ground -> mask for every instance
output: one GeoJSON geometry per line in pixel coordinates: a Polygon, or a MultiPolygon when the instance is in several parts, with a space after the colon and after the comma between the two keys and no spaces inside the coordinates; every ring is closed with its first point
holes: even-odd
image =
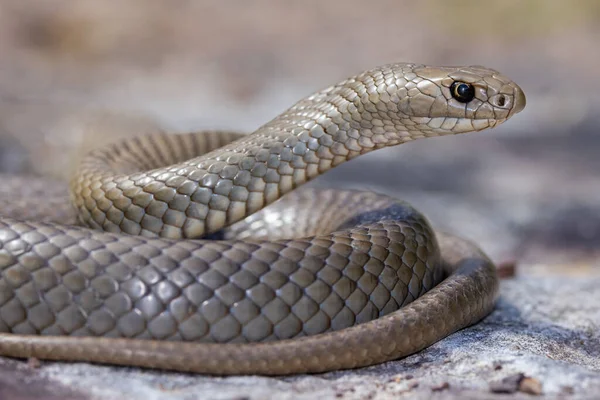
{"type": "Polygon", "coordinates": [[[500,265],[515,267],[515,275],[502,281],[499,307],[480,324],[460,332],[410,358],[360,370],[319,375],[278,378],[244,377],[217,378],[79,364],[27,363],[5,359],[0,361],[0,397],[7,398],[103,398],[185,399],[201,397],[220,399],[265,398],[506,398],[499,391],[512,392],[515,398],[530,397],[529,391],[550,398],[592,398],[600,388],[600,189],[599,82],[600,56],[596,53],[600,8],[595,1],[509,1],[482,3],[475,1],[446,2],[358,1],[302,2],[302,6],[270,1],[205,3],[144,1],[104,2],[82,1],[76,4],[57,0],[25,6],[22,2],[2,0],[0,10],[0,172],[27,172],[66,180],[83,151],[120,137],[160,129],[183,131],[204,128],[252,130],[306,94],[363,69],[392,61],[411,61],[436,64],[480,64],[495,68],[521,84],[529,100],[526,110],[501,127],[485,133],[421,141],[370,154],[339,167],[315,181],[314,186],[334,186],[384,192],[410,201],[426,214],[435,226],[475,240],[500,265]]]}

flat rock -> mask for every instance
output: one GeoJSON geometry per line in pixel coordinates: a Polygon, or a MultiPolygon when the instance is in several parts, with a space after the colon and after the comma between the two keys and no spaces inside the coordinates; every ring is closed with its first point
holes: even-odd
{"type": "MultiPolygon", "coordinates": [[[[597,45],[598,25],[593,18],[593,1],[580,6],[523,7],[514,2],[505,2],[491,13],[488,4],[473,2],[464,9],[448,2],[392,2],[330,1],[316,7],[299,7],[291,2],[256,1],[247,6],[226,2],[208,7],[197,1],[173,6],[168,2],[140,8],[137,2],[101,2],[89,0],[64,8],[56,0],[37,4],[3,1],[0,5],[0,45],[4,57],[0,77],[0,170],[66,178],[82,151],[129,134],[159,129],[185,131],[202,127],[252,130],[304,95],[375,63],[405,60],[447,64],[478,63],[493,66],[522,83],[529,101],[525,112],[492,133],[419,141],[359,158],[328,173],[320,184],[388,193],[410,201],[438,227],[474,240],[498,263],[516,263],[516,276],[501,283],[501,298],[495,311],[481,323],[459,332],[409,358],[363,369],[316,375],[279,378],[251,377],[213,377],[93,365],[54,363],[0,359],[0,399],[389,399],[490,399],[521,398],[596,398],[600,390],[600,149],[598,106],[598,52],[588,51],[597,45]],[[487,28],[461,23],[466,15],[471,20],[485,20],[487,28]],[[228,35],[214,35],[225,26],[228,35]]],[[[0,190],[0,203],[14,207],[14,214],[23,216],[33,209],[28,203],[16,204],[6,182],[0,190]]]]}
{"type": "Polygon", "coordinates": [[[554,397],[568,395],[572,398],[587,398],[600,390],[600,276],[589,278],[530,275],[502,281],[501,298],[495,311],[481,323],[457,333],[419,353],[404,359],[357,370],[279,378],[248,376],[223,378],[84,364],[42,363],[37,367],[22,361],[3,359],[0,364],[0,395],[4,398],[30,399],[43,392],[45,398],[78,399],[188,399],[198,397],[214,399],[330,399],[372,399],[423,398],[444,399],[469,397],[477,399],[505,398],[501,391],[515,393],[515,398],[530,398],[518,389],[528,389],[517,381],[528,378],[539,386],[543,395],[554,397]]]}

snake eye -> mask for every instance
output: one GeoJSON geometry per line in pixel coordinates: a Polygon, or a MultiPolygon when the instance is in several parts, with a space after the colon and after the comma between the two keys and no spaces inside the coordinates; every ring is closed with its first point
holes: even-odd
{"type": "Polygon", "coordinates": [[[450,88],[451,94],[453,98],[462,103],[467,103],[474,99],[475,91],[473,85],[463,82],[459,82],[457,81],[452,84],[450,88]]]}

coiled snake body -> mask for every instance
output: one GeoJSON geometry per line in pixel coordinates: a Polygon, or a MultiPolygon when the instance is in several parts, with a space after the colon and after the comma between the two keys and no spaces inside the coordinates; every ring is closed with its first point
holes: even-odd
{"type": "MultiPolygon", "coordinates": [[[[70,187],[79,222],[95,229],[77,226],[55,210],[54,222],[34,221],[35,207],[27,205],[21,217],[0,219],[0,345],[0,354],[5,356],[106,363],[216,374],[283,374],[325,371],[365,366],[409,355],[486,316],[493,308],[498,289],[494,266],[473,244],[449,235],[435,234],[424,217],[408,205],[385,196],[365,192],[300,190],[276,200],[314,177],[360,154],[420,138],[482,130],[499,124],[524,108],[526,99],[519,86],[496,71],[480,67],[432,67],[410,64],[393,64],[369,70],[303,99],[249,136],[218,131],[177,135],[158,134],[135,138],[95,151],[84,159],[70,187]]],[[[47,218],[48,209],[38,209],[40,215],[47,218]]]]}

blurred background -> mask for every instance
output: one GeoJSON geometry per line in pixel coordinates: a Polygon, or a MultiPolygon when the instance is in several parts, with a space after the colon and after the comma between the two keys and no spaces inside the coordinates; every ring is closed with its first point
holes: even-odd
{"type": "Polygon", "coordinates": [[[481,64],[498,70],[520,84],[528,98],[526,110],[498,129],[483,133],[416,142],[370,154],[343,165],[314,182],[316,186],[353,187],[392,194],[414,203],[437,226],[474,239],[498,262],[517,260],[519,273],[600,274],[600,51],[600,2],[550,0],[454,1],[344,0],[290,2],[261,0],[186,1],[132,0],[120,1],[0,0],[0,171],[6,173],[31,173],[66,180],[82,153],[117,138],[159,130],[188,131],[211,127],[252,131],[304,96],[369,67],[397,61],[450,65],[481,64]]]}

